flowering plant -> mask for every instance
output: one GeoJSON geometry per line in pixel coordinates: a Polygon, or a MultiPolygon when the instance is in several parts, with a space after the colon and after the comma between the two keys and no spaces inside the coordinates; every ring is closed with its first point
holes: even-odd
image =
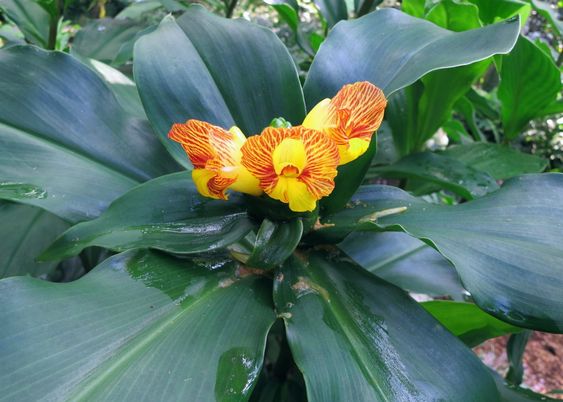
{"type": "MultiPolygon", "coordinates": [[[[466,176],[475,186],[447,180],[468,155],[413,154],[406,157],[424,158],[428,171],[443,157],[452,162],[429,183],[433,196],[421,198],[400,187],[373,183],[368,174],[378,169],[391,130],[419,122],[402,107],[415,98],[422,110],[434,109],[419,90],[438,74],[468,68],[496,56],[504,67],[516,65],[510,52],[527,52],[532,45],[519,39],[520,22],[514,19],[458,33],[392,9],[378,10],[356,20],[337,23],[321,46],[302,85],[289,51],[270,30],[250,23],[219,18],[194,4],[179,18],[168,15],[155,30],[137,39],[134,51],[134,85],[104,79],[74,56],[23,45],[0,50],[0,143],[0,198],[6,231],[15,231],[30,219],[22,238],[40,239],[25,253],[44,261],[46,271],[69,283],[57,284],[20,276],[0,280],[0,400],[186,400],[201,401],[284,400],[345,401],[414,400],[496,401],[521,395],[488,370],[469,348],[490,337],[533,329],[560,333],[563,327],[562,274],[563,175],[541,172],[546,166],[520,157],[534,174],[499,176],[474,169],[466,176]],[[411,293],[422,293],[451,299],[418,304],[411,293]]],[[[22,257],[7,235],[8,265],[22,257]]],[[[403,159],[387,169],[409,169],[409,159],[403,159]]],[[[419,141],[398,137],[418,152],[419,141]]]]}

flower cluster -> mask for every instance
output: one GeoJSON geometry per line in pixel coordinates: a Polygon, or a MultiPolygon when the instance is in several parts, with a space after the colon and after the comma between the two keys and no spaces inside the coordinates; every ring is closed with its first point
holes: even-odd
{"type": "Polygon", "coordinates": [[[315,210],[317,200],[330,194],[334,188],[334,179],[337,174],[337,166],[351,162],[367,151],[373,132],[379,128],[387,102],[382,91],[371,83],[359,82],[345,86],[331,99],[324,99],[313,108],[300,126],[285,128],[266,127],[261,134],[247,139],[237,126],[226,130],[208,123],[192,119],[182,124],[173,124],[168,137],[180,143],[186,152],[193,165],[192,177],[199,192],[204,196],[219,199],[228,199],[227,189],[258,196],[264,193],[273,198],[288,204],[292,211],[301,212],[315,210]]]}

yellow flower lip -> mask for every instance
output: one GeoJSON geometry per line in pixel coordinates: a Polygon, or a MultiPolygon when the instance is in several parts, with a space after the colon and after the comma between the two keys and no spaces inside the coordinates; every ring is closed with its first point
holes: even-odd
{"type": "Polygon", "coordinates": [[[313,211],[319,199],[330,194],[334,187],[334,179],[339,160],[338,150],[334,142],[321,132],[300,126],[288,128],[266,128],[260,135],[249,138],[241,149],[242,155],[241,163],[259,180],[261,189],[271,197],[287,204],[292,211],[298,212],[313,211]]]}
{"type": "Polygon", "coordinates": [[[169,133],[169,138],[181,144],[193,165],[192,177],[199,192],[206,197],[227,200],[229,195],[225,192],[229,189],[254,195],[261,195],[262,191],[256,178],[251,175],[241,164],[241,153],[240,149],[247,139],[238,127],[232,127],[229,131],[206,122],[192,119],[183,124],[174,124],[169,133]]]}
{"type": "Polygon", "coordinates": [[[324,132],[328,136],[337,144],[340,156],[340,165],[345,164],[354,160],[367,151],[373,133],[378,129],[381,124],[387,102],[382,90],[368,82],[357,82],[343,86],[332,99],[327,98],[318,103],[308,114],[303,122],[303,126],[324,132]]]}

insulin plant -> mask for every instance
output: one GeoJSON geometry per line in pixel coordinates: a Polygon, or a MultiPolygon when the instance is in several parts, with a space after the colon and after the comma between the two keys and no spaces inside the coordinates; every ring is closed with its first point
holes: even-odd
{"type": "Polygon", "coordinates": [[[223,19],[193,5],[180,18],[166,17],[155,30],[142,36],[134,46],[134,75],[144,109],[130,105],[138,99],[130,86],[104,81],[93,69],[69,55],[18,45],[0,51],[0,141],[0,194],[5,242],[2,246],[4,275],[49,274],[57,265],[64,273],[98,264],[82,278],[69,283],[52,283],[29,277],[13,277],[0,280],[0,400],[188,400],[192,401],[279,400],[341,401],[408,400],[533,400],[538,396],[508,387],[479,361],[469,348],[487,338],[528,328],[557,333],[563,329],[562,268],[563,264],[563,175],[555,173],[521,175],[481,193],[468,193],[464,202],[448,205],[428,202],[397,187],[362,183],[376,152],[376,131],[381,125],[389,96],[434,71],[467,65],[510,52],[518,39],[520,23],[515,19],[456,33],[389,8],[335,26],[317,53],[303,87],[288,51],[272,32],[244,21],[223,19]],[[417,304],[406,291],[448,296],[455,301],[417,304]]]}

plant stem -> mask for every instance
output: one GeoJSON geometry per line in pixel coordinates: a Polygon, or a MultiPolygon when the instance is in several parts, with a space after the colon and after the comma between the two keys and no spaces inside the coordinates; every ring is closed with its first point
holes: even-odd
{"type": "Polygon", "coordinates": [[[232,18],[233,13],[236,6],[238,2],[238,0],[231,0],[230,2],[226,2],[226,18],[232,18]]]}
{"type": "Polygon", "coordinates": [[[51,15],[50,21],[48,42],[47,45],[47,49],[51,50],[55,50],[56,46],[57,37],[58,29],[58,23],[60,16],[60,0],[54,0],[54,7],[55,11],[54,15],[51,15]]]}

